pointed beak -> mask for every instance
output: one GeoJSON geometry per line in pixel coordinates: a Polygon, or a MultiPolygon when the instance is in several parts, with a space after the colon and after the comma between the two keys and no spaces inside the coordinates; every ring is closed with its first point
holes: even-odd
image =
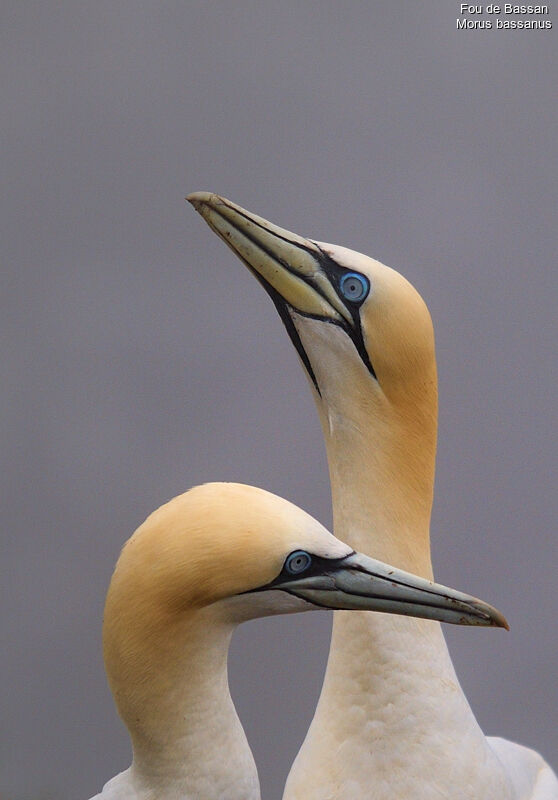
{"type": "Polygon", "coordinates": [[[347,325],[353,325],[352,315],[338,295],[323,267],[324,254],[314,242],[277,226],[218,195],[207,192],[197,192],[189,195],[187,199],[201,215],[210,227],[237,255],[264,286],[276,304],[281,300],[295,310],[308,315],[347,325]]]}
{"type": "Polygon", "coordinates": [[[462,625],[487,626],[509,628],[507,621],[497,609],[474,597],[395,568],[359,553],[354,553],[337,563],[335,567],[321,574],[284,581],[273,587],[295,595],[317,606],[331,609],[360,610],[370,610],[417,617],[462,625]]]}
{"type": "Polygon", "coordinates": [[[350,270],[339,264],[316,242],[281,228],[216,194],[197,191],[186,198],[201,215],[212,229],[236,254],[263,286],[273,301],[284,325],[318,394],[322,395],[309,357],[304,347],[292,312],[339,326],[343,329],[352,340],[357,351],[373,378],[377,377],[365,344],[357,305],[344,302],[340,288],[350,270]]]}

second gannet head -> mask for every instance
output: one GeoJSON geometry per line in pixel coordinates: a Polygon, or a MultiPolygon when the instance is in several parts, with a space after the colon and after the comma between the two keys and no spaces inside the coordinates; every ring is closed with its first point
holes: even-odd
{"type": "Polygon", "coordinates": [[[107,597],[104,624],[105,654],[109,678],[117,672],[120,659],[130,654],[127,644],[136,636],[132,618],[142,630],[210,609],[215,622],[237,624],[249,618],[321,608],[377,610],[472,625],[502,625],[502,617],[491,607],[467,595],[413,575],[352,550],[306,512],[283,498],[253,486],[233,483],[207,483],[181,494],[154,511],[124,545],[113,575],[107,597]]]}

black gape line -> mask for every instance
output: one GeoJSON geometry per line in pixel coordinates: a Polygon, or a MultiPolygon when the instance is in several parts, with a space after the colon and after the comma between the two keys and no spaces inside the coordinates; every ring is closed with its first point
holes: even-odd
{"type": "Polygon", "coordinates": [[[327,558],[308,553],[311,559],[309,566],[304,570],[296,574],[294,574],[288,570],[287,565],[288,560],[292,553],[287,556],[282,569],[278,576],[269,583],[242,593],[245,594],[266,591],[276,587],[282,589],[281,584],[296,582],[299,579],[305,579],[310,577],[323,576],[334,572],[343,566],[344,562],[351,556],[356,554],[352,551],[345,556],[338,558],[327,558]]]}
{"type": "MultiPolygon", "coordinates": [[[[296,350],[314,386],[317,393],[321,398],[321,392],[315,374],[308,356],[305,350],[298,332],[289,311],[290,307],[279,293],[268,283],[254,272],[264,287],[271,298],[290,339],[296,350]]],[[[297,309],[293,309],[297,313],[301,313],[297,309]]],[[[315,318],[325,321],[321,318],[315,318]]]]}
{"type": "MultiPolygon", "coordinates": [[[[319,396],[321,395],[315,374],[303,346],[299,335],[289,314],[289,306],[284,299],[252,266],[238,251],[231,242],[229,238],[225,236],[207,220],[206,220],[215,233],[223,240],[248,269],[265,290],[272,300],[292,342],[319,396]]],[[[286,263],[280,261],[260,242],[244,230],[235,229],[262,250],[271,258],[279,263],[288,271],[293,272],[286,263]]],[[[264,227],[236,209],[239,215],[269,233],[264,227]]],[[[216,207],[211,209],[226,222],[232,224],[216,207]]],[[[294,246],[298,246],[293,242],[277,235],[273,234],[294,246]]],[[[311,253],[310,249],[306,250],[311,253]]]]}
{"type": "MultiPolygon", "coordinates": [[[[303,551],[296,550],[288,555],[278,576],[267,584],[241,593],[242,594],[256,593],[271,590],[275,588],[318,607],[330,610],[331,607],[313,598],[308,598],[298,594],[296,587],[296,581],[314,577],[333,577],[338,570],[343,568],[347,559],[357,553],[353,551],[340,558],[326,558],[303,551]],[[288,565],[291,558],[299,554],[309,557],[309,564],[305,569],[293,574],[288,565]]],[[[402,596],[394,598],[392,594],[382,594],[380,590],[373,595],[355,590],[345,592],[347,596],[370,598],[380,601],[384,600],[391,604],[389,611],[394,614],[417,616],[417,609],[447,609],[446,605],[440,602],[441,599],[449,600],[448,596],[441,596],[437,591],[424,588],[420,590],[423,597],[420,601],[402,596]],[[426,595],[433,595],[430,602],[426,595]],[[412,611],[405,610],[412,606],[412,611]]],[[[378,579],[381,583],[387,581],[392,585],[400,586],[408,589],[412,587],[403,580],[369,572],[359,564],[351,564],[350,569],[364,574],[373,579],[378,579]]],[[[464,601],[454,600],[454,611],[460,610],[469,613],[473,610],[478,618],[489,619],[488,615],[464,601]]]]}

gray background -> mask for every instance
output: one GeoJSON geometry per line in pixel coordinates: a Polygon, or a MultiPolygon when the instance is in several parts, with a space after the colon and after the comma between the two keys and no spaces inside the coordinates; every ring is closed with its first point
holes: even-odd
{"type": "MultiPolygon", "coordinates": [[[[254,483],[290,498],[330,525],[329,489],[321,433],[306,380],[274,308],[255,281],[182,199],[192,190],[211,189],[296,232],[363,251],[402,271],[420,289],[433,314],[437,336],[441,409],[436,501],[431,532],[437,579],[489,599],[508,615],[512,632],[445,629],[462,683],[483,728],[533,746],[558,765],[556,710],[557,617],[555,520],[556,260],[557,82],[556,31],[456,31],[457,3],[445,2],[139,2],[88,2],[3,2],[0,58],[3,87],[3,289],[2,314],[4,510],[2,796],[9,800],[76,800],[93,794],[130,760],[127,736],[113,708],[103,673],[100,632],[104,594],[121,544],[153,508],[194,484],[217,478],[254,483]]],[[[234,698],[257,758],[265,800],[276,800],[312,714],[327,653],[329,615],[319,613],[254,622],[237,632],[230,657],[234,698]]]]}

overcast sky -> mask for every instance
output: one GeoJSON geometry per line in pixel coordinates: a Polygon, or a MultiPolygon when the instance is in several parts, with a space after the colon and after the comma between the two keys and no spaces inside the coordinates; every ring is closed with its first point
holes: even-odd
{"type": "MultiPolygon", "coordinates": [[[[254,483],[289,498],[329,525],[332,517],[322,435],[304,374],[272,304],[254,280],[183,199],[190,191],[211,189],[293,231],[368,253],[402,272],[423,294],[435,320],[440,386],[440,433],[432,541],[436,578],[494,603],[508,617],[512,631],[446,630],[459,677],[483,729],[533,746],[558,766],[556,535],[556,227],[558,78],[556,30],[457,31],[459,4],[443,0],[279,2],[142,2],[43,2],[2,2],[1,72],[3,108],[2,315],[4,540],[2,775],[0,793],[8,800],[85,800],[130,762],[129,743],[105,682],[101,653],[101,616],[108,581],[122,543],[155,507],[194,484],[219,478],[254,483]]],[[[286,775],[308,725],[320,687],[331,620],[326,612],[252,622],[237,633],[230,658],[233,694],[257,760],[265,800],[279,800],[286,775]]]]}

